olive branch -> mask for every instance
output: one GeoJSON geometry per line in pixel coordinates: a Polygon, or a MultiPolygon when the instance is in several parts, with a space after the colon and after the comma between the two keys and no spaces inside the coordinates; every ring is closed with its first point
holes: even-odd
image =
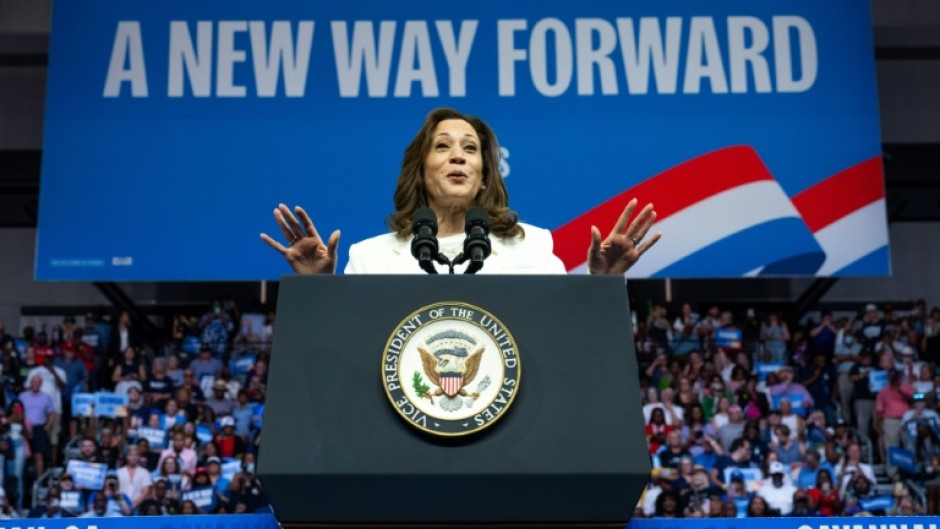
{"type": "Polygon", "coordinates": [[[413,377],[413,387],[418,397],[421,398],[430,397],[428,394],[431,388],[424,383],[423,379],[418,371],[415,371],[413,377]]]}

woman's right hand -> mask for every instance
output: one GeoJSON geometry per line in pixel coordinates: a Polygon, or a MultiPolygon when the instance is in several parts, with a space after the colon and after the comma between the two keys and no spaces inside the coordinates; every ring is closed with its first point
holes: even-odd
{"type": "Polygon", "coordinates": [[[296,218],[286,205],[280,204],[274,211],[274,216],[277,223],[288,242],[287,247],[264,233],[260,234],[262,240],[284,256],[293,270],[299,274],[330,274],[335,272],[337,261],[337,251],[340,234],[339,229],[333,232],[326,243],[322,240],[306,212],[299,206],[295,206],[296,218]]]}

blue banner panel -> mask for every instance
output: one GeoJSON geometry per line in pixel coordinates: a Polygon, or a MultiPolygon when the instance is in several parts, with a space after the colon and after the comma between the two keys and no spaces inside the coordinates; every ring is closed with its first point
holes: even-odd
{"type": "Polygon", "coordinates": [[[56,2],[51,33],[36,276],[46,280],[272,280],[290,271],[282,257],[259,241],[262,230],[283,240],[271,213],[278,203],[305,206],[322,234],[342,229],[340,270],[349,244],[384,232],[403,152],[431,108],[449,106],[486,118],[500,138],[502,174],[521,220],[551,229],[557,254],[570,272],[583,272],[591,224],[609,230],[630,196],[655,203],[663,239],[630,273],[632,277],[697,277],[879,275],[890,273],[870,6],[857,0],[697,1],[516,1],[467,6],[425,0],[340,2],[220,0],[190,1],[64,0],[56,2]]]}
{"type": "MultiPolygon", "coordinates": [[[[206,515],[200,516],[123,517],[78,519],[74,518],[44,519],[41,525],[46,529],[164,529],[170,528],[185,529],[207,528],[218,529],[280,529],[277,522],[272,515],[206,515]]],[[[937,517],[913,516],[909,517],[841,518],[837,517],[811,518],[760,518],[759,523],[761,529],[884,529],[888,527],[899,529],[938,529],[937,517]]],[[[755,520],[728,518],[688,519],[636,519],[627,524],[626,529],[747,529],[755,525],[755,520]]],[[[6,523],[5,527],[22,525],[13,520],[6,523]]]]}

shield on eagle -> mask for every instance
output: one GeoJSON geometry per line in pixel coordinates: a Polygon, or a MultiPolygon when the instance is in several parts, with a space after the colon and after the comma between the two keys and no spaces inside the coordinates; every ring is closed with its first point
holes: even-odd
{"type": "Polygon", "coordinates": [[[455,397],[463,386],[463,373],[457,372],[445,372],[440,374],[440,379],[439,379],[441,390],[449,397],[455,397]]]}

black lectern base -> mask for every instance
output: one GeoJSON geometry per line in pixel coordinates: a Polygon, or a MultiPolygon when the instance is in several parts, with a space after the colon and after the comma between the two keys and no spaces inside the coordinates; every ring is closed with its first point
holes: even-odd
{"type": "Polygon", "coordinates": [[[651,473],[626,294],[620,277],[486,276],[290,276],[281,281],[277,328],[258,471],[276,517],[285,527],[404,528],[623,528],[632,513],[651,473]],[[441,393],[436,393],[437,408],[420,409],[409,401],[390,398],[392,387],[417,394],[416,386],[432,379],[418,349],[457,338],[489,343],[484,350],[503,373],[475,380],[469,391],[489,391],[492,405],[452,423],[464,427],[498,418],[496,425],[465,437],[434,439],[430,430],[460,408],[443,408],[441,393]],[[415,361],[407,367],[406,352],[413,349],[415,361]],[[410,423],[416,410],[426,414],[410,423]],[[511,370],[521,374],[516,385],[511,370]]]}

